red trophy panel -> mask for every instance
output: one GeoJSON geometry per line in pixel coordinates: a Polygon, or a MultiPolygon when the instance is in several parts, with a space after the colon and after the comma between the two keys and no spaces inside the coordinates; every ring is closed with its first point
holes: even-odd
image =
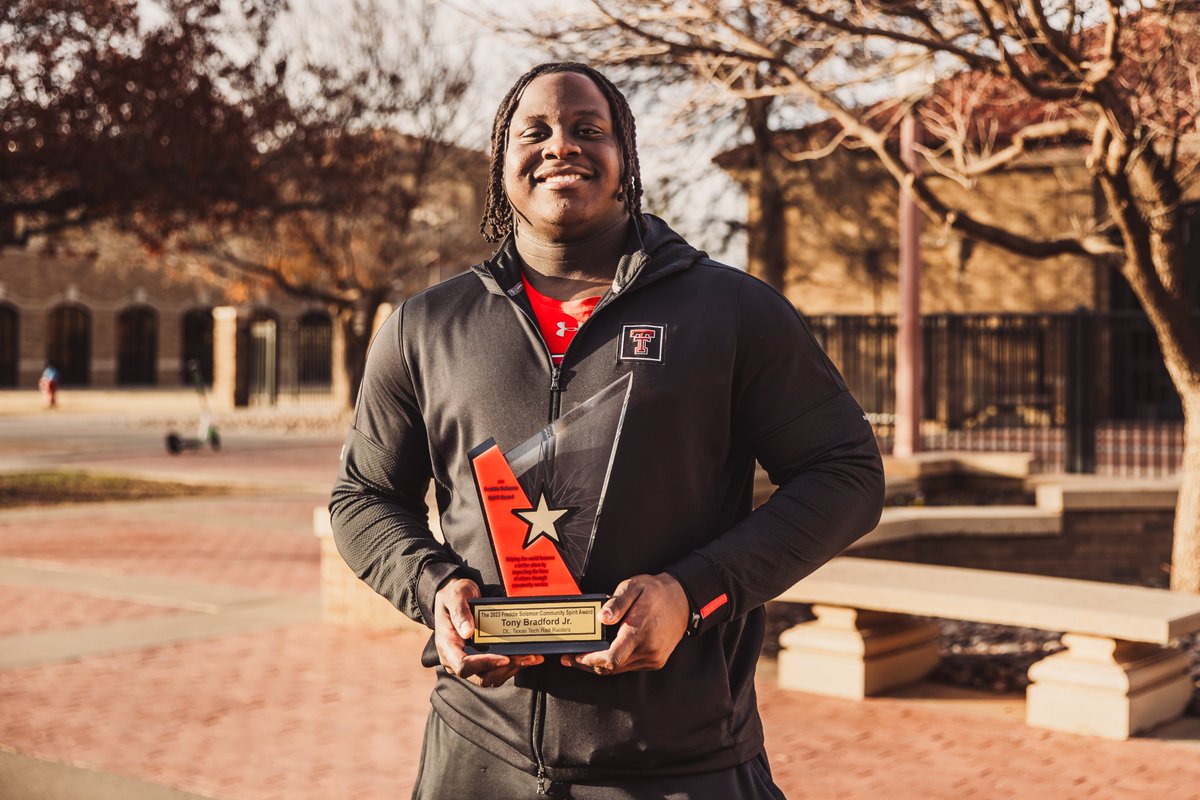
{"type": "Polygon", "coordinates": [[[537,535],[532,529],[536,527],[521,516],[535,510],[497,444],[493,445],[472,458],[472,463],[503,584],[509,597],[548,595],[578,595],[580,590],[551,538],[554,534],[537,535]]]}

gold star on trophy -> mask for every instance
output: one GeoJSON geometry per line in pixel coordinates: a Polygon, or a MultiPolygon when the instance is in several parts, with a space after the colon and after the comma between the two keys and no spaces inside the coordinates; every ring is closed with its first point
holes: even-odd
{"type": "Polygon", "coordinates": [[[534,543],[539,537],[544,536],[556,542],[560,542],[559,536],[556,526],[557,521],[569,512],[568,508],[555,509],[548,506],[544,493],[540,493],[538,499],[536,509],[514,509],[512,513],[531,525],[523,546],[528,547],[534,543]]]}

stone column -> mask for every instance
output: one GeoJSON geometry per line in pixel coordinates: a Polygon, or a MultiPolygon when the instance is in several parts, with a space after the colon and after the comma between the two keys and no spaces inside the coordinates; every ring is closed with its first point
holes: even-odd
{"type": "Polygon", "coordinates": [[[813,605],[816,620],[792,627],[780,635],[781,652],[778,663],[778,678],[783,687],[822,695],[858,699],[919,680],[935,667],[939,658],[936,625],[915,620],[903,615],[841,607],[813,605]]]}
{"type": "Polygon", "coordinates": [[[1062,640],[1067,649],[1034,663],[1029,670],[1030,685],[1027,690],[1026,723],[1032,726],[1120,740],[1181,716],[1192,698],[1189,659],[1182,651],[1150,644],[1077,634],[1065,634],[1062,640]]]}
{"type": "Polygon", "coordinates": [[[331,349],[331,395],[336,408],[345,408],[349,406],[350,390],[350,384],[346,371],[345,348],[345,334],[340,319],[335,315],[332,322],[331,349]]]}
{"type": "MultiPolygon", "coordinates": [[[[899,215],[900,246],[896,354],[895,434],[893,451],[896,456],[908,458],[922,449],[920,426],[923,415],[923,353],[920,302],[921,264],[920,244],[921,214],[912,192],[906,187],[901,189],[899,215]]],[[[914,176],[919,174],[920,158],[915,149],[919,135],[916,111],[910,111],[901,123],[901,155],[914,176]]]]}
{"type": "Polygon", "coordinates": [[[379,330],[394,311],[396,307],[391,303],[385,302],[380,304],[376,312],[372,325],[371,341],[373,341],[379,330]]]}
{"type": "Polygon", "coordinates": [[[215,411],[231,411],[236,407],[238,316],[236,308],[228,306],[213,308],[214,325],[213,330],[213,383],[209,399],[211,408],[215,411]]]}

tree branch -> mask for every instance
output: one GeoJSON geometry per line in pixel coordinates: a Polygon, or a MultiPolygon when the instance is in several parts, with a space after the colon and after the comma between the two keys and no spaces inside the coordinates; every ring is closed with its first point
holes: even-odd
{"type": "Polygon", "coordinates": [[[1090,94],[1094,94],[1096,86],[1109,80],[1121,63],[1123,55],[1118,45],[1120,36],[1122,19],[1121,15],[1120,0],[1110,0],[1106,3],[1107,17],[1103,44],[1099,60],[1084,62],[1087,72],[1084,78],[1084,88],[1090,94]]]}
{"type": "Polygon", "coordinates": [[[856,24],[833,15],[815,10],[810,4],[796,0],[781,0],[781,4],[799,14],[813,21],[853,36],[881,38],[904,44],[914,45],[932,52],[942,52],[953,55],[974,68],[984,70],[993,70],[999,67],[999,62],[967,48],[959,46],[943,38],[934,36],[935,30],[929,28],[932,37],[928,38],[875,26],[856,24]]]}
{"type": "Polygon", "coordinates": [[[796,163],[822,159],[830,155],[842,146],[848,135],[842,128],[826,145],[814,149],[800,150],[785,150],[781,154],[790,161],[796,163]]]}
{"type": "MultiPolygon", "coordinates": [[[[1077,89],[1070,87],[1060,87],[1056,88],[1044,86],[1034,81],[1006,46],[1006,35],[996,26],[992,12],[988,9],[982,0],[966,0],[974,10],[982,27],[987,33],[989,39],[1000,55],[1000,74],[1013,80],[1034,98],[1049,100],[1068,100],[1077,96],[1077,89]]],[[[1019,42],[1023,38],[1017,33],[1016,37],[1019,42]]]]}
{"type": "Polygon", "coordinates": [[[1081,75],[1083,71],[1082,57],[1060,33],[1052,26],[1047,18],[1041,0],[1022,0],[1027,15],[1032,22],[1033,27],[1060,65],[1076,75],[1081,75]]]}
{"type": "Polygon", "coordinates": [[[1027,152],[1027,146],[1030,142],[1061,138],[1073,133],[1085,134],[1090,133],[1094,126],[1090,121],[1083,119],[1060,119],[1028,125],[1013,135],[1011,144],[990,156],[964,165],[951,168],[955,172],[965,177],[972,178],[994,171],[1012,162],[1027,152]]]}
{"type": "Polygon", "coordinates": [[[352,303],[351,299],[328,291],[313,283],[293,281],[280,263],[274,266],[242,256],[230,249],[222,239],[220,245],[199,243],[194,246],[193,251],[215,258],[232,266],[236,269],[247,274],[267,279],[286,293],[295,297],[320,300],[336,307],[344,307],[352,303]]]}

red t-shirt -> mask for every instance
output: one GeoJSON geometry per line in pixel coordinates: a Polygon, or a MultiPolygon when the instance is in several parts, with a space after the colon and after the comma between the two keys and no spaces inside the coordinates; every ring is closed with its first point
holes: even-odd
{"type": "Polygon", "coordinates": [[[571,301],[559,301],[537,292],[522,273],[522,280],[529,299],[542,336],[550,350],[553,364],[559,365],[567,348],[582,322],[589,318],[601,298],[599,295],[571,301]]]}

